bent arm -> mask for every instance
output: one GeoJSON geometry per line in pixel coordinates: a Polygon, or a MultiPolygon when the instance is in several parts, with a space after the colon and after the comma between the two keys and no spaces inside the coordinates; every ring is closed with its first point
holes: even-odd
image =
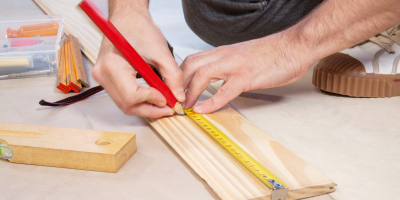
{"type": "Polygon", "coordinates": [[[182,64],[184,75],[184,88],[187,88],[187,99],[185,107],[188,108],[194,105],[199,96],[211,81],[224,80],[225,84],[221,87],[213,97],[193,107],[194,112],[207,113],[212,112],[220,108],[243,92],[256,89],[278,87],[292,83],[301,78],[315,62],[327,56],[361,42],[400,22],[400,5],[397,0],[376,1],[372,0],[326,0],[297,24],[283,31],[261,38],[227,46],[221,46],[214,49],[188,56],[182,64]]]}
{"type": "Polygon", "coordinates": [[[400,3],[396,0],[384,0],[380,1],[370,0],[328,0],[323,3],[301,21],[292,27],[284,31],[287,36],[294,42],[294,45],[308,47],[315,61],[334,53],[357,44],[371,37],[400,22],[400,3]]]}

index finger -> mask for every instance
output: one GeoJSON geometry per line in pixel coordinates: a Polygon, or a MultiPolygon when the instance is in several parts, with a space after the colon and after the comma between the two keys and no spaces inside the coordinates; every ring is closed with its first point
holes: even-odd
{"type": "Polygon", "coordinates": [[[167,45],[164,46],[166,47],[161,47],[160,49],[160,53],[158,59],[153,61],[154,66],[157,68],[164,80],[164,82],[171,91],[175,97],[179,102],[181,102],[185,101],[185,94],[183,88],[183,75],[182,71],[177,64],[173,56],[169,50],[167,45]]]}
{"type": "Polygon", "coordinates": [[[196,105],[193,107],[193,111],[199,113],[210,113],[215,111],[219,109],[227,104],[232,100],[238,96],[243,92],[243,85],[242,87],[239,80],[230,79],[226,84],[225,84],[209,99],[196,105]]]}

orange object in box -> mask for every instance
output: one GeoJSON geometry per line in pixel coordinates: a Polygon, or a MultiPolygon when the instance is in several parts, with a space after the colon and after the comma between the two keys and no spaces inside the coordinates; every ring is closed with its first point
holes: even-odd
{"type": "Polygon", "coordinates": [[[20,27],[18,30],[14,30],[10,28],[7,29],[7,38],[17,38],[28,37],[32,37],[43,36],[41,37],[48,36],[57,36],[58,30],[58,24],[56,23],[46,23],[42,24],[38,24],[20,27]]]}

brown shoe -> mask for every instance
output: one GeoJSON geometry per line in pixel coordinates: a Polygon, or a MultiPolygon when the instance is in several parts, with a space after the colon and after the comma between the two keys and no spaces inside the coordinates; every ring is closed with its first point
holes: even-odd
{"type": "Polygon", "coordinates": [[[345,50],[340,53],[336,53],[321,60],[314,69],[313,79],[312,83],[321,90],[338,94],[357,97],[383,97],[400,96],[400,68],[399,64],[400,58],[400,23],[377,35],[371,38],[366,42],[345,50]]]}

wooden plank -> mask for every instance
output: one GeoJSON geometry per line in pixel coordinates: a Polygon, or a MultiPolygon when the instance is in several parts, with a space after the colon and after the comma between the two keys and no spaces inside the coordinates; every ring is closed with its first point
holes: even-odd
{"type": "MultiPolygon", "coordinates": [[[[211,137],[187,116],[175,116],[156,120],[148,119],[149,122],[157,131],[193,169],[197,174],[205,180],[222,199],[270,199],[271,190],[253,175],[211,137]]],[[[214,113],[205,115],[211,122],[273,173],[283,180],[288,186],[289,190],[288,199],[297,199],[319,195],[335,191],[334,190],[335,183],[276,141],[243,117],[230,107],[227,106],[214,113]]]]}
{"type": "Polygon", "coordinates": [[[48,166],[88,170],[110,172],[117,172],[136,151],[136,135],[131,133],[114,132],[53,127],[29,125],[22,124],[4,123],[0,123],[0,140],[4,141],[14,150],[14,156],[9,162],[48,166]]]}
{"type": "MultiPolygon", "coordinates": [[[[204,131],[187,116],[173,116],[173,117],[158,119],[146,119],[155,129],[175,150],[189,165],[199,176],[203,178],[218,195],[223,199],[270,199],[271,192],[268,187],[261,182],[227,152],[204,131]]],[[[262,164],[288,184],[289,190],[288,199],[299,199],[318,195],[333,192],[336,184],[320,172],[315,169],[303,160],[284,147],[231,108],[227,106],[212,114],[205,115],[221,130],[253,156],[262,164]]],[[[88,18],[83,14],[72,8],[61,8],[60,5],[68,4],[73,7],[81,0],[34,0],[49,14],[58,14],[67,15],[70,20],[79,25],[71,25],[70,27],[76,26],[97,29],[93,27],[93,23],[86,23],[88,18]],[[80,14],[82,16],[73,17],[80,14]],[[82,21],[82,17],[87,19],[82,21]]],[[[92,40],[90,43],[98,42],[100,45],[100,39],[92,38],[90,34],[78,36],[84,46],[86,40],[92,40]]],[[[199,99],[209,98],[211,94],[205,91],[199,99]]],[[[88,54],[93,55],[95,60],[97,56],[98,49],[88,54]]],[[[77,35],[75,32],[70,33],[77,35]]],[[[101,6],[100,9],[105,10],[101,6]]]]}

